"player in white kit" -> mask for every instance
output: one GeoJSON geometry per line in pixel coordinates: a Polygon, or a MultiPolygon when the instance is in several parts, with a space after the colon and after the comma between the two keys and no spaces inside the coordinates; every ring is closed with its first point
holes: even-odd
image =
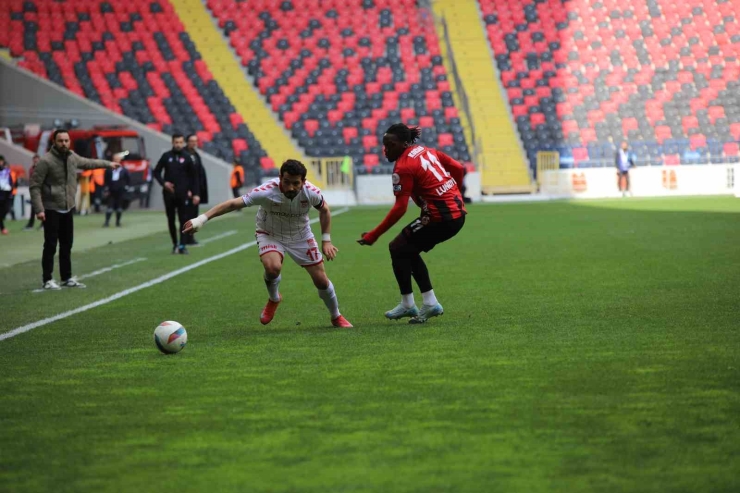
{"type": "Polygon", "coordinates": [[[186,223],[182,232],[197,232],[209,219],[250,206],[259,206],[256,217],[256,234],[260,258],[264,267],[264,278],[269,296],[268,301],[261,314],[260,320],[262,324],[270,323],[282,298],[278,289],[281,278],[282,263],[286,253],[299,265],[305,268],[330,312],[332,325],[336,327],[353,327],[340,313],[334,286],[328,278],[323,265],[323,257],[330,261],[335,258],[338,250],[331,242],[330,234],[331,224],[330,210],[319,189],[305,179],[307,171],[303,164],[295,160],[288,160],[281,166],[280,176],[254,189],[244,196],[224,202],[186,223]],[[310,227],[308,214],[311,206],[318,210],[322,234],[322,242],[320,250],[310,227]]]}

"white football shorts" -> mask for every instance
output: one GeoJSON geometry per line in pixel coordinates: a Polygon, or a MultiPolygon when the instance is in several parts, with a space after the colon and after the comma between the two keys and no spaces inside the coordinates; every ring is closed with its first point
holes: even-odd
{"type": "Polygon", "coordinates": [[[277,240],[273,237],[264,233],[259,232],[255,235],[257,240],[258,249],[260,257],[270,252],[278,252],[283,259],[286,252],[299,266],[306,267],[316,265],[323,262],[323,257],[319,247],[313,235],[305,239],[296,241],[290,243],[277,240]]]}

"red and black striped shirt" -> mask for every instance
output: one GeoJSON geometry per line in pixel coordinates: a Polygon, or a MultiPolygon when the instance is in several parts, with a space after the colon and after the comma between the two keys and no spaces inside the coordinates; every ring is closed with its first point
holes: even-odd
{"type": "Polygon", "coordinates": [[[392,178],[394,196],[410,196],[422,210],[422,215],[428,215],[431,221],[438,222],[456,219],[467,213],[458,184],[462,182],[464,174],[464,167],[458,162],[440,151],[419,145],[409,146],[396,161],[392,178]]]}

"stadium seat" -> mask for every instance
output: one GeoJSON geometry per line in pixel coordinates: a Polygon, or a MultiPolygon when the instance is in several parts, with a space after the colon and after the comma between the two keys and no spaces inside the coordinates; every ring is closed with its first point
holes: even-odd
{"type": "Polygon", "coordinates": [[[18,65],[52,81],[81,96],[166,133],[198,134],[204,151],[227,160],[240,156],[248,167],[254,166],[265,153],[241,116],[237,113],[207,68],[168,0],[83,0],[63,3],[49,0],[10,0],[0,2],[0,39],[0,47],[9,48],[11,55],[19,60],[18,65]]]}
{"type": "Polygon", "coordinates": [[[207,0],[206,4],[217,20],[255,84],[299,144],[312,156],[351,156],[355,162],[366,166],[375,160],[364,156],[379,153],[383,134],[390,125],[399,122],[421,126],[423,140],[430,145],[439,145],[438,140],[449,146],[451,157],[469,163],[470,156],[450,89],[432,14],[414,0],[386,1],[382,0],[311,1],[286,3],[275,0],[207,0]]]}
{"type": "MultiPolygon", "coordinates": [[[[622,2],[579,0],[478,0],[480,10],[498,70],[528,155],[536,155],[536,151],[562,145],[581,148],[593,142],[608,143],[622,140],[655,143],[649,159],[657,159],[661,152],[658,145],[670,139],[682,139],[697,151],[704,148],[701,139],[723,141],[740,140],[740,64],[740,19],[736,2],[724,0],[702,0],[703,8],[695,9],[692,3],[676,3],[670,0],[626,0],[622,2]],[[527,131],[540,125],[543,113],[562,127],[561,134],[539,133],[535,139],[527,138],[527,131]]],[[[675,153],[680,161],[686,153],[675,153]]]]}

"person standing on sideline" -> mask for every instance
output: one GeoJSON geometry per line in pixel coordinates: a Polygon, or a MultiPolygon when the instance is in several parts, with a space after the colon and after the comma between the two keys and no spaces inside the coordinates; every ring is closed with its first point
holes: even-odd
{"type": "Polygon", "coordinates": [[[128,170],[123,166],[116,169],[106,169],[104,177],[104,188],[103,195],[107,200],[107,209],[105,215],[105,221],[103,227],[109,227],[109,222],[114,210],[116,214],[116,227],[121,227],[121,218],[123,210],[123,203],[126,191],[130,185],[130,176],[128,170]]]}
{"type": "MultiPolygon", "coordinates": [[[[198,148],[198,138],[196,134],[187,135],[186,144],[187,142],[187,151],[189,152],[195,166],[199,182],[199,201],[192,200],[191,211],[188,219],[191,219],[199,215],[199,208],[200,204],[208,204],[208,189],[206,173],[203,165],[201,157],[197,150],[198,148]]],[[[199,245],[193,234],[189,234],[186,241],[187,245],[199,245]]]]}
{"type": "Polygon", "coordinates": [[[625,198],[629,192],[631,196],[629,173],[630,168],[635,166],[633,154],[630,150],[627,142],[623,141],[620,148],[615,155],[615,164],[617,171],[618,188],[625,198]]]}
{"type": "Polygon", "coordinates": [[[73,241],[73,225],[78,169],[115,168],[120,167],[120,157],[115,157],[113,162],[83,158],[70,150],[70,138],[68,130],[54,130],[52,137],[53,147],[38,162],[31,177],[30,188],[33,208],[39,220],[44,222],[44,242],[42,262],[43,275],[42,280],[44,289],[59,290],[60,286],[52,278],[54,259],[58,242],[61,286],[75,288],[87,287],[72,277],[71,252],[73,241]]]}
{"type": "Polygon", "coordinates": [[[185,244],[187,234],[182,233],[182,228],[189,219],[190,207],[191,200],[199,203],[199,182],[197,172],[190,154],[185,149],[185,137],[181,134],[175,134],[172,138],[172,149],[162,155],[154,171],[154,177],[163,188],[163,197],[168,223],[169,230],[173,246],[172,254],[188,254],[185,244]],[[180,225],[180,240],[178,244],[177,231],[175,225],[175,214],[177,214],[180,225]]]}
{"type": "Polygon", "coordinates": [[[0,155],[0,231],[2,235],[8,235],[9,233],[4,223],[5,216],[12,205],[13,196],[12,192],[14,187],[14,183],[13,174],[10,169],[9,165],[5,161],[4,156],[0,155]]]}
{"type": "MultiPolygon", "coordinates": [[[[26,225],[23,230],[25,231],[29,231],[33,230],[34,225],[35,221],[35,212],[31,204],[31,211],[28,223],[26,225]]],[[[40,158],[38,154],[34,154],[32,158],[32,164],[30,168],[28,176],[29,176],[29,182],[30,182],[37,164],[40,158]]],[[[43,223],[40,223],[39,229],[43,227],[43,223]]]]}
{"type": "Polygon", "coordinates": [[[241,196],[241,187],[243,187],[245,183],[244,170],[240,163],[237,159],[234,159],[230,182],[230,186],[232,190],[233,197],[237,198],[241,196]]]}

